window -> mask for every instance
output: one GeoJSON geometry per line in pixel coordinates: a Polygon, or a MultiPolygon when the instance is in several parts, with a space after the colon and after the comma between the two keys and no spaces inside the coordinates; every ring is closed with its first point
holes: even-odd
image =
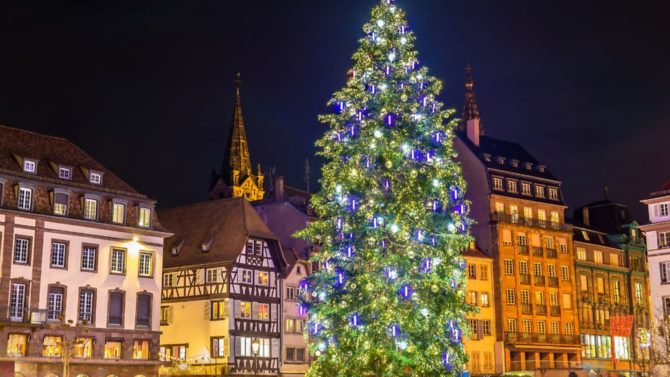
{"type": "Polygon", "coordinates": [[[152,295],[143,293],[138,293],[137,296],[136,322],[136,326],[149,327],[151,326],[151,307],[152,295]]]}
{"type": "Polygon", "coordinates": [[[494,368],[493,359],[493,353],[491,352],[483,352],[484,360],[484,362],[483,366],[484,370],[491,370],[494,368]]]}
{"type": "Polygon", "coordinates": [[[139,252],[139,265],[138,270],[139,276],[146,277],[151,277],[153,274],[153,254],[150,252],[139,252]]]}
{"type": "Polygon", "coordinates": [[[210,269],[206,269],[206,283],[216,283],[219,281],[220,271],[218,268],[212,268],[210,269]]]}
{"type": "Polygon", "coordinates": [[[590,237],[587,231],[583,230],[582,229],[581,234],[583,239],[587,241],[590,241],[590,237]]]}
{"type": "Polygon", "coordinates": [[[8,337],[7,352],[7,356],[12,357],[16,357],[25,356],[26,354],[27,338],[27,334],[9,334],[8,337]]]}
{"type": "Polygon", "coordinates": [[[500,214],[504,214],[505,210],[505,206],[504,203],[500,202],[495,202],[494,207],[496,213],[500,214]]]}
{"type": "Polygon", "coordinates": [[[161,326],[168,325],[170,324],[171,312],[171,307],[169,306],[161,306],[160,319],[160,324],[161,326]]]}
{"type": "Polygon", "coordinates": [[[563,294],[562,297],[562,307],[565,309],[571,309],[572,307],[572,298],[570,294],[563,294]]]}
{"type": "Polygon", "coordinates": [[[662,203],[654,206],[654,215],[657,217],[665,217],[669,215],[670,213],[670,203],[662,203]]]}
{"type": "Polygon", "coordinates": [[[522,275],[527,275],[529,274],[528,265],[528,261],[519,261],[519,273],[522,275]]]}
{"type": "Polygon", "coordinates": [[[48,335],[43,338],[42,356],[47,357],[61,357],[62,336],[50,336],[48,335]]]}
{"type": "Polygon", "coordinates": [[[140,207],[139,213],[138,226],[143,227],[150,227],[151,225],[151,209],[149,208],[144,207],[140,207]]]}
{"type": "Polygon", "coordinates": [[[636,304],[641,304],[642,302],[643,293],[642,284],[641,282],[634,282],[634,287],[636,304]]]}
{"type": "Polygon", "coordinates": [[[88,323],[92,323],[94,318],[93,316],[94,298],[94,291],[87,289],[81,289],[79,296],[79,304],[78,321],[88,323]]]}
{"type": "Polygon", "coordinates": [[[605,293],[605,289],[604,278],[602,277],[597,277],[596,281],[597,283],[597,291],[599,294],[603,294],[605,293]]]}
{"type": "Polygon", "coordinates": [[[546,334],[546,322],[544,321],[538,321],[537,324],[537,333],[542,334],[546,334]]]}
{"type": "Polygon", "coordinates": [[[613,297],[614,302],[618,304],[619,303],[621,302],[621,296],[620,283],[618,280],[614,280],[612,283],[613,297]]]}
{"type": "Polygon", "coordinates": [[[597,263],[602,263],[603,261],[603,255],[602,251],[596,250],[593,251],[594,257],[594,262],[597,263]]]}
{"type": "Polygon", "coordinates": [[[665,318],[666,320],[670,320],[670,297],[663,297],[664,309],[665,318]]]}
{"type": "Polygon", "coordinates": [[[122,342],[114,340],[108,340],[105,342],[104,353],[104,359],[120,359],[122,350],[122,342]]]}
{"type": "Polygon", "coordinates": [[[149,360],[150,341],[148,340],[133,340],[133,359],[138,360],[149,360]]]}
{"type": "Polygon", "coordinates": [[[269,273],[267,272],[257,271],[257,279],[256,284],[265,286],[269,285],[269,273]]]}
{"type": "Polygon", "coordinates": [[[503,246],[512,246],[512,235],[511,230],[507,229],[503,229],[503,246]]]}
{"type": "Polygon", "coordinates": [[[213,341],[212,342],[211,351],[211,355],[216,358],[220,358],[225,357],[225,338],[223,337],[214,337],[210,339],[213,341]]]}
{"type": "Polygon", "coordinates": [[[253,279],[252,277],[253,275],[251,270],[239,270],[241,271],[242,283],[245,284],[251,284],[253,283],[253,279]]]}
{"type": "Polygon", "coordinates": [[[63,167],[59,167],[58,174],[59,178],[64,179],[70,180],[72,175],[72,171],[71,168],[63,167]]]}
{"type": "Polygon", "coordinates": [[[161,360],[166,361],[171,361],[173,358],[181,360],[185,360],[186,356],[186,350],[188,347],[188,345],[161,345],[159,349],[159,356],[161,360]]]}
{"type": "Polygon", "coordinates": [[[561,279],[565,281],[570,280],[569,266],[561,266],[561,279]]]}
{"type": "Polygon", "coordinates": [[[517,181],[511,180],[507,180],[507,182],[508,192],[517,193],[517,181]]]}
{"type": "Polygon", "coordinates": [[[163,278],[163,286],[166,287],[170,287],[174,286],[175,280],[175,274],[173,273],[164,273],[163,278]]]}
{"type": "Polygon", "coordinates": [[[585,261],[586,259],[586,249],[582,247],[576,247],[576,256],[577,260],[580,260],[585,261]]]}
{"type": "Polygon", "coordinates": [[[97,209],[98,201],[94,199],[86,198],[84,201],[84,218],[91,220],[96,220],[97,218],[97,209]]]}
{"type": "Polygon", "coordinates": [[[36,162],[32,160],[26,160],[28,159],[24,160],[23,167],[24,172],[33,173],[37,172],[36,171],[36,162]]]}
{"type": "Polygon", "coordinates": [[[96,265],[97,247],[89,246],[82,246],[81,271],[94,271],[97,269],[96,265]]]}
{"type": "Polygon", "coordinates": [[[474,291],[469,291],[468,294],[468,304],[470,305],[477,306],[478,298],[478,292],[474,291]]]}
{"type": "Polygon", "coordinates": [[[250,302],[240,302],[240,318],[252,319],[252,303],[250,302]]]}
{"type": "Polygon", "coordinates": [[[477,266],[474,264],[470,264],[467,266],[468,270],[468,278],[472,279],[476,279],[477,277],[477,266]]]}
{"type": "Polygon", "coordinates": [[[10,306],[9,311],[10,321],[17,322],[22,322],[25,318],[24,319],[25,303],[25,297],[26,285],[18,283],[13,283],[11,287],[10,298],[10,306]]]}
{"type": "Polygon", "coordinates": [[[549,295],[549,304],[552,306],[558,306],[558,293],[556,292],[550,292],[549,295]]]}
{"type": "Polygon", "coordinates": [[[548,272],[548,276],[551,277],[557,277],[556,271],[556,267],[557,266],[549,264],[551,265],[547,265],[548,272]]]}
{"type": "Polygon", "coordinates": [[[112,222],[119,224],[123,224],[125,221],[125,205],[120,203],[113,203],[112,206],[112,222]]]}
{"type": "Polygon", "coordinates": [[[533,264],[534,272],[534,276],[542,276],[543,274],[543,267],[541,263],[535,263],[533,264]]]}
{"type": "Polygon", "coordinates": [[[545,299],[544,292],[542,291],[536,291],[535,294],[536,295],[535,299],[536,304],[541,305],[545,305],[545,299]]]}
{"type": "Polygon", "coordinates": [[[508,275],[513,275],[514,273],[514,264],[513,260],[509,259],[505,259],[504,262],[504,266],[505,274],[508,275]]]}
{"type": "Polygon", "coordinates": [[[482,292],[480,296],[480,303],[482,307],[487,307],[490,305],[489,294],[488,292],[482,292]]]}
{"type": "Polygon", "coordinates": [[[258,319],[261,320],[269,320],[270,310],[270,304],[259,303],[258,306],[258,319]]]}
{"type": "Polygon", "coordinates": [[[562,253],[567,253],[568,251],[568,247],[567,242],[565,238],[558,238],[559,250],[562,253]]]}
{"type": "Polygon", "coordinates": [[[503,189],[503,182],[502,178],[497,177],[493,177],[492,179],[493,189],[496,190],[502,191],[503,189]]]}
{"type": "Polygon", "coordinates": [[[17,205],[18,209],[23,210],[31,210],[32,206],[32,189],[30,188],[24,187],[20,187],[19,189],[17,205]]]}
{"type": "Polygon", "coordinates": [[[528,290],[522,290],[520,291],[521,303],[524,304],[529,304],[530,302],[530,295],[528,290]]]}
{"type": "Polygon", "coordinates": [[[560,323],[557,321],[553,321],[551,324],[551,334],[559,334],[560,332],[560,323]]]}
{"type": "Polygon", "coordinates": [[[88,359],[92,358],[93,354],[93,339],[88,337],[76,337],[74,345],[74,357],[82,359],[88,359]]]}
{"type": "Polygon", "coordinates": [[[51,267],[62,268],[66,268],[66,244],[61,242],[53,242],[51,250],[51,267]]]}
{"type": "Polygon", "coordinates": [[[514,305],[516,301],[515,298],[515,293],[514,289],[507,289],[506,292],[506,303],[509,305],[514,305]]]}
{"type": "Polygon", "coordinates": [[[286,300],[291,301],[295,301],[296,299],[296,288],[294,287],[287,287],[286,292],[286,300]]]}
{"type": "Polygon", "coordinates": [[[550,215],[550,219],[552,227],[557,227],[560,222],[560,219],[559,212],[555,211],[551,211],[550,215]]]}
{"type": "Polygon", "coordinates": [[[610,264],[613,266],[618,266],[620,265],[619,260],[619,255],[616,253],[610,253],[610,264]]]}
{"type": "Polygon", "coordinates": [[[532,321],[527,319],[523,319],[522,322],[522,331],[525,333],[531,333],[532,331],[532,321]]]}
{"type": "Polygon", "coordinates": [[[574,324],[571,322],[566,322],[565,325],[565,335],[573,335],[574,333],[574,324]]]}
{"type": "MultiPolygon", "coordinates": [[[[524,212],[524,217],[526,220],[532,220],[533,216],[533,208],[529,207],[525,207],[523,208],[524,212]]],[[[531,222],[529,221],[526,223],[531,224],[531,222]]]]}
{"type": "Polygon", "coordinates": [[[545,186],[535,185],[535,196],[539,198],[544,198],[545,196],[545,186]]]}
{"type": "Polygon", "coordinates": [[[538,221],[540,225],[544,226],[546,222],[546,211],[543,209],[538,209],[538,221]]]}
{"type": "Polygon", "coordinates": [[[488,280],[488,266],[484,265],[481,265],[480,268],[480,280],[488,280]]]}
{"type": "Polygon", "coordinates": [[[670,247],[670,232],[658,232],[658,248],[666,248],[670,247]]]}
{"type": "Polygon", "coordinates": [[[99,185],[100,184],[102,183],[102,176],[100,173],[94,172],[90,172],[89,177],[89,179],[90,183],[99,185]]]}
{"type": "Polygon", "coordinates": [[[480,320],[480,322],[482,325],[482,329],[483,335],[487,336],[491,336],[491,324],[490,320],[480,320]]]}
{"type": "Polygon", "coordinates": [[[29,246],[30,242],[29,239],[21,238],[16,237],[15,241],[14,256],[14,263],[23,264],[29,264],[29,246]]]}
{"type": "Polygon", "coordinates": [[[294,333],[295,331],[295,319],[286,319],[285,323],[285,327],[284,332],[287,333],[294,333]]]}
{"type": "Polygon", "coordinates": [[[513,333],[517,332],[517,320],[515,319],[508,319],[507,322],[507,328],[508,332],[512,332],[513,333]]]}
{"type": "Polygon", "coordinates": [[[113,291],[109,293],[108,316],[108,325],[117,326],[122,326],[123,324],[124,298],[125,294],[121,291],[113,291]]]}
{"type": "Polygon", "coordinates": [[[63,216],[67,215],[68,207],[68,203],[69,199],[68,194],[60,192],[55,192],[54,195],[53,214],[63,216]]]}
{"type": "Polygon", "coordinates": [[[528,183],[522,182],[521,185],[521,191],[522,195],[529,196],[531,195],[531,185],[528,183]]]}
{"type": "MultiPolygon", "coordinates": [[[[239,352],[239,356],[253,356],[251,344],[252,344],[252,337],[239,337],[240,345],[238,352],[239,352]]],[[[258,357],[270,357],[270,339],[264,338],[257,338],[259,343],[258,357]]]]}
{"type": "Polygon", "coordinates": [[[519,215],[518,206],[516,205],[510,205],[509,207],[510,209],[511,221],[515,223],[519,222],[519,215]]]}
{"type": "Polygon", "coordinates": [[[111,251],[111,267],[110,272],[114,274],[125,274],[125,250],[113,248],[111,251]]]}
{"type": "Polygon", "coordinates": [[[551,187],[549,188],[548,189],[548,195],[549,199],[554,200],[558,200],[558,189],[556,188],[551,187]]]}
{"type": "Polygon", "coordinates": [[[518,241],[518,245],[521,246],[526,246],[528,245],[526,235],[523,233],[518,233],[517,235],[518,241]]]}
{"type": "Polygon", "coordinates": [[[580,290],[584,292],[584,291],[588,291],[588,279],[587,275],[581,274],[579,275],[580,279],[580,290]]]}
{"type": "Polygon", "coordinates": [[[47,320],[60,320],[63,313],[64,288],[56,286],[52,286],[48,288],[47,305],[47,320]]]}

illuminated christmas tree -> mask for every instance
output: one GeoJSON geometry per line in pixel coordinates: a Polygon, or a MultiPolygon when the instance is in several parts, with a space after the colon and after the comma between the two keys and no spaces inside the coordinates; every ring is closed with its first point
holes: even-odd
{"type": "Polygon", "coordinates": [[[404,17],[404,12],[389,0],[383,1],[372,9],[372,20],[364,26],[365,35],[353,57],[354,64],[345,87],[329,101],[334,111],[319,118],[329,129],[317,145],[325,159],[321,191],[311,199],[319,219],[299,234],[320,246],[320,251],[313,258],[320,268],[301,284],[302,308],[309,313],[308,334],[312,340],[310,351],[316,358],[309,371],[309,376],[441,376],[454,374],[465,361],[461,340],[465,313],[469,308],[464,298],[465,264],[459,253],[469,246],[468,205],[463,198],[465,185],[452,143],[456,121],[448,121],[454,110],[445,110],[436,98],[442,86],[419,62],[413,34],[404,17]]]}

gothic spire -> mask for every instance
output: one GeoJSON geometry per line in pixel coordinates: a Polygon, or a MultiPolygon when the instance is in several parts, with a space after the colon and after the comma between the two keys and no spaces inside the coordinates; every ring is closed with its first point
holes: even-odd
{"type": "MultiPolygon", "coordinates": [[[[466,90],[465,95],[465,99],[461,116],[460,128],[463,132],[466,128],[467,121],[475,119],[480,119],[478,108],[475,98],[474,89],[474,81],[472,75],[472,67],[468,64],[465,69],[466,74],[465,87],[466,90]]],[[[480,127],[480,134],[484,136],[484,129],[482,124],[480,127]]]]}
{"type": "Polygon", "coordinates": [[[229,138],[224,157],[221,175],[226,180],[228,184],[237,184],[252,175],[251,165],[243,117],[242,112],[240,94],[241,75],[239,72],[234,81],[236,84],[236,93],[234,114],[229,138]]]}

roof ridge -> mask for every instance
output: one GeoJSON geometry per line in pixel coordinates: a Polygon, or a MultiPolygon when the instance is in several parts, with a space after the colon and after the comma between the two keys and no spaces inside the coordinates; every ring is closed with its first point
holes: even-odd
{"type": "Polygon", "coordinates": [[[218,202],[227,202],[242,199],[244,198],[236,197],[231,197],[227,198],[222,198],[211,200],[201,201],[199,202],[183,204],[172,207],[160,209],[158,212],[164,212],[181,209],[185,208],[198,206],[205,205],[209,203],[218,202]]]}
{"type": "Polygon", "coordinates": [[[3,128],[32,134],[41,136],[69,142],[76,146],[76,144],[67,138],[53,135],[39,132],[11,126],[0,124],[0,128],[3,128]]]}

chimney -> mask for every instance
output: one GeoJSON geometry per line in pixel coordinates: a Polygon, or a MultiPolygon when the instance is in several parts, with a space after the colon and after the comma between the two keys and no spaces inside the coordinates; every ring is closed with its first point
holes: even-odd
{"type": "Polygon", "coordinates": [[[480,144],[480,120],[479,117],[467,120],[467,125],[466,123],[467,131],[467,137],[474,145],[479,146],[480,144]]]}
{"type": "Polygon", "coordinates": [[[588,207],[583,207],[582,210],[583,221],[584,225],[589,226],[590,226],[589,209],[588,207]]]}
{"type": "Polygon", "coordinates": [[[274,181],[274,195],[275,200],[282,200],[284,197],[284,177],[282,176],[277,176],[274,181]]]}

